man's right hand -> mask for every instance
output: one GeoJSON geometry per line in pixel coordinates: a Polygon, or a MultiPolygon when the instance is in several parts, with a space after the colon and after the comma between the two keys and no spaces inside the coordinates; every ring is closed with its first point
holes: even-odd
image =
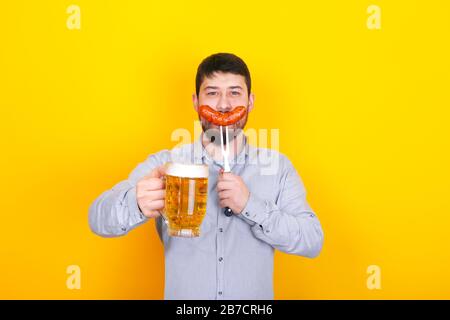
{"type": "Polygon", "coordinates": [[[165,183],[163,179],[165,172],[165,166],[161,166],[154,169],[146,176],[145,176],[138,181],[136,187],[136,194],[138,206],[141,211],[146,217],[151,218],[157,217],[161,214],[157,210],[163,210],[165,201],[165,183]]]}

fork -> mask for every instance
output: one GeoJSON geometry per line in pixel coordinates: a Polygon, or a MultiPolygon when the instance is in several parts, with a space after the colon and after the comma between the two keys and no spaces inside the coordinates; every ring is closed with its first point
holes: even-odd
{"type": "MultiPolygon", "coordinates": [[[[229,172],[231,171],[229,161],[229,141],[228,126],[225,126],[226,143],[224,146],[223,133],[223,126],[220,126],[221,149],[224,160],[224,171],[222,172],[229,172]]],[[[225,208],[224,209],[224,214],[229,217],[233,215],[233,211],[228,207],[227,207],[225,208]]]]}

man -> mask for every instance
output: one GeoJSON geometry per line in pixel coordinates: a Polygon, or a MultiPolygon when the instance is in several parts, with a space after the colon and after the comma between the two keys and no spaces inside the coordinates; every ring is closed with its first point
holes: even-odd
{"type": "Polygon", "coordinates": [[[201,105],[207,105],[220,112],[230,111],[239,106],[247,107],[247,115],[236,124],[236,130],[230,130],[229,140],[231,172],[223,172],[223,160],[216,126],[201,118],[203,133],[193,144],[186,144],[171,151],[163,150],[150,156],[132,171],[128,179],[119,183],[99,196],[89,208],[89,221],[92,231],[101,236],[108,237],[124,235],[137,226],[155,217],[158,234],[164,245],[165,257],[165,299],[273,299],[273,262],[274,248],[286,253],[313,258],[322,250],[323,234],[319,220],[306,201],[305,189],[301,179],[290,161],[283,155],[275,151],[250,146],[242,130],[253,107],[255,98],[251,90],[251,80],[249,71],[243,60],[233,54],[219,53],[207,57],[198,67],[196,79],[196,92],[193,96],[193,102],[196,112],[201,105]],[[163,163],[173,161],[175,157],[190,157],[193,162],[208,164],[209,172],[207,213],[202,223],[200,237],[194,238],[170,237],[160,214],[164,207],[165,192],[163,163]],[[263,171],[263,164],[258,160],[264,152],[270,152],[269,165],[277,170],[263,171]],[[229,207],[234,213],[230,217],[224,214],[224,207],[229,207]]]}

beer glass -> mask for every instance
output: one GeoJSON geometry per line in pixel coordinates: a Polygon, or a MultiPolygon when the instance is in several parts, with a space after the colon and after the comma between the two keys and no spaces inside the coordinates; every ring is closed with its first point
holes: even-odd
{"type": "Polygon", "coordinates": [[[165,180],[166,187],[165,204],[165,209],[162,213],[168,225],[168,232],[170,236],[187,237],[196,237],[200,236],[200,226],[206,213],[209,169],[207,165],[187,164],[169,162],[165,164],[166,169],[165,180]]]}

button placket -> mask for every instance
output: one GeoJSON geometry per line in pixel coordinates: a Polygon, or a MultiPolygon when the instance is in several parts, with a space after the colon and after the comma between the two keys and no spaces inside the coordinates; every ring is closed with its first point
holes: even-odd
{"type": "Polygon", "coordinates": [[[222,219],[225,217],[222,213],[222,208],[218,208],[217,224],[218,228],[216,230],[219,232],[216,232],[217,248],[217,273],[218,277],[217,282],[217,299],[223,299],[223,290],[224,278],[223,280],[224,272],[223,268],[224,262],[223,264],[224,257],[223,259],[224,253],[224,238],[223,225],[224,221],[222,219]]]}

